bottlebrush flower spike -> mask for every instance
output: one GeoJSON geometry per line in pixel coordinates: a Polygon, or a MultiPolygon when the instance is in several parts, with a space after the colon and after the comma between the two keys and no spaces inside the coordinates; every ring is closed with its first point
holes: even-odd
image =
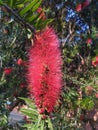
{"type": "Polygon", "coordinates": [[[34,40],[34,46],[30,49],[29,54],[28,69],[28,73],[27,77],[28,81],[28,86],[31,96],[34,96],[35,102],[39,111],[44,110],[44,111],[49,113],[53,111],[54,107],[56,104],[59,97],[62,84],[62,78],[61,67],[62,63],[61,54],[59,46],[59,41],[55,32],[52,28],[48,28],[41,32],[36,34],[34,40]]]}

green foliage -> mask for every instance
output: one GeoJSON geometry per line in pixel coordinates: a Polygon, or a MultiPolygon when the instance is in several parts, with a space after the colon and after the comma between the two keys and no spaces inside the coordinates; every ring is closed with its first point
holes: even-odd
{"type": "MultiPolygon", "coordinates": [[[[43,0],[36,0],[38,1],[34,0],[30,2],[28,0],[28,4],[26,4],[26,6],[22,9],[21,10],[19,13],[21,17],[22,16],[27,15],[25,14],[29,12],[30,13],[29,11],[31,11],[31,13],[35,12],[38,8],[40,5],[42,1],[43,0]]],[[[24,2],[24,4],[25,4],[25,3],[24,2]]]]}
{"type": "Polygon", "coordinates": [[[4,102],[3,97],[4,96],[0,95],[0,129],[2,129],[2,128],[7,126],[8,124],[8,120],[7,115],[8,117],[8,111],[5,106],[6,106],[6,99],[4,102]]]}
{"type": "MultiPolygon", "coordinates": [[[[19,10],[15,12],[14,12],[17,16],[17,12],[18,12],[18,14],[22,21],[24,20],[26,22],[32,24],[33,28],[34,26],[36,30],[38,30],[42,29],[47,25],[53,21],[52,19],[46,19],[46,20],[40,17],[40,16],[42,13],[43,12],[38,13],[37,10],[40,6],[42,2],[42,0],[36,0],[38,1],[34,0],[33,1],[29,0],[20,0],[22,1],[18,0],[4,0],[6,1],[1,1],[2,5],[6,6],[4,5],[6,5],[15,10],[12,11],[16,10],[14,9],[19,10]]],[[[13,16],[13,13],[12,14],[13,16]]]]}
{"type": "Polygon", "coordinates": [[[8,119],[6,115],[1,115],[0,118],[0,127],[5,126],[6,126],[7,122],[8,124],[8,119]]]}
{"type": "Polygon", "coordinates": [[[94,103],[93,99],[90,98],[92,97],[88,97],[84,98],[76,103],[83,109],[88,110],[92,110],[93,109],[95,104],[94,103]]]}
{"type": "Polygon", "coordinates": [[[33,104],[33,100],[26,98],[19,98],[25,101],[28,107],[29,108],[23,108],[20,110],[23,114],[27,116],[27,118],[26,123],[28,123],[23,126],[23,127],[28,129],[26,130],[45,130],[50,129],[48,130],[53,130],[53,127],[49,116],[48,115],[46,119],[43,118],[44,115],[40,115],[37,110],[34,103],[33,104]]]}

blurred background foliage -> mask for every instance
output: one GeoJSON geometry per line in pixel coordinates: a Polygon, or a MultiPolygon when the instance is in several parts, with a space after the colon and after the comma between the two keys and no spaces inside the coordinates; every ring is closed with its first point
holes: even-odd
{"type": "Polygon", "coordinates": [[[87,129],[83,126],[87,123],[91,124],[92,130],[97,130],[94,125],[98,120],[94,120],[93,115],[91,119],[89,115],[93,110],[98,109],[98,48],[98,17],[97,19],[98,11],[98,1],[96,0],[48,0],[49,1],[43,0],[44,1],[38,0],[20,0],[0,0],[1,5],[0,8],[0,128],[9,130],[22,129],[43,130],[47,129],[54,130],[85,130],[87,129]],[[29,97],[27,88],[26,87],[26,74],[28,55],[28,51],[32,43],[31,38],[33,37],[35,30],[38,31],[48,25],[48,24],[54,27],[58,35],[60,41],[60,45],[62,52],[63,64],[62,69],[64,82],[60,100],[53,113],[51,113],[51,116],[42,121],[40,115],[36,112],[32,114],[36,109],[36,107],[30,105],[30,100],[25,97],[29,97]],[[23,127],[19,125],[14,126],[10,126],[8,120],[9,113],[18,105],[20,109],[23,104],[27,104],[29,108],[20,110],[29,118],[24,119],[25,126],[23,127]],[[23,97],[25,98],[18,98],[23,97]]]}

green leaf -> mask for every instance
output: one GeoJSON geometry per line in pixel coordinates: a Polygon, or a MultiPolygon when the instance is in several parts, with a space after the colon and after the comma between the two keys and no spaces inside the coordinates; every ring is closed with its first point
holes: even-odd
{"type": "Polygon", "coordinates": [[[28,22],[32,22],[36,20],[39,16],[39,14],[36,14],[32,16],[27,19],[28,22]]]}
{"type": "Polygon", "coordinates": [[[42,2],[42,0],[38,0],[38,3],[36,0],[36,5],[32,8],[32,12],[35,12],[38,8],[42,2]]]}
{"type": "Polygon", "coordinates": [[[47,25],[53,21],[53,19],[41,20],[43,19],[38,19],[38,20],[35,25],[35,26],[37,29],[41,29],[45,27],[47,25]]]}
{"type": "Polygon", "coordinates": [[[39,126],[41,122],[41,118],[42,120],[41,115],[38,116],[37,126],[39,126]]]}
{"type": "Polygon", "coordinates": [[[18,98],[21,99],[28,103],[32,103],[32,99],[21,97],[18,98]]]}
{"type": "Polygon", "coordinates": [[[41,0],[39,0],[39,2],[38,2],[38,0],[34,0],[25,7],[24,7],[24,9],[21,10],[20,13],[21,16],[23,16],[27,12],[33,8],[35,9],[37,7],[38,9],[39,5],[42,3],[40,2],[41,0]],[[40,3],[40,4],[37,3],[40,3]]]}
{"type": "Polygon", "coordinates": [[[32,119],[35,123],[37,119],[37,115],[39,115],[35,112],[30,110],[31,109],[26,109],[22,108],[20,111],[25,115],[29,117],[30,119],[31,117],[31,121],[32,119]]]}
{"type": "Polygon", "coordinates": [[[21,8],[24,7],[24,4],[17,4],[16,6],[17,8],[21,8]]]}
{"type": "Polygon", "coordinates": [[[48,127],[51,129],[49,130],[53,130],[53,128],[50,118],[48,116],[48,127]]]}
{"type": "Polygon", "coordinates": [[[15,6],[16,0],[5,0],[4,3],[5,4],[6,4],[12,8],[13,8],[14,4],[15,6]]]}
{"type": "Polygon", "coordinates": [[[28,1],[26,0],[16,0],[16,5],[24,4],[22,5],[26,4],[24,3],[28,1]]]}
{"type": "Polygon", "coordinates": [[[52,21],[53,23],[53,19],[48,19],[44,21],[40,24],[45,26],[51,23],[52,21]]]}
{"type": "Polygon", "coordinates": [[[29,107],[33,109],[36,109],[35,104],[34,104],[32,99],[20,97],[18,98],[24,100],[29,107]]]}
{"type": "Polygon", "coordinates": [[[40,130],[44,130],[44,122],[42,122],[41,125],[40,130]]]}
{"type": "Polygon", "coordinates": [[[2,0],[0,0],[0,5],[4,4],[3,3],[2,0]]]}
{"type": "Polygon", "coordinates": [[[6,80],[2,80],[4,81],[0,81],[0,86],[6,83],[6,80]]]}
{"type": "Polygon", "coordinates": [[[34,126],[34,124],[25,124],[21,127],[28,128],[26,129],[31,130],[34,126]]]}
{"type": "Polygon", "coordinates": [[[13,0],[10,0],[10,7],[13,7],[13,0]]]}
{"type": "Polygon", "coordinates": [[[83,99],[80,101],[76,103],[81,106],[82,109],[86,109],[89,110],[93,109],[94,105],[94,101],[89,97],[87,97],[83,99]]]}
{"type": "Polygon", "coordinates": [[[22,108],[21,111],[25,111],[32,114],[37,115],[38,115],[38,114],[37,110],[33,109],[28,109],[22,108]]]}
{"type": "Polygon", "coordinates": [[[40,129],[39,128],[36,124],[34,125],[33,126],[30,130],[42,130],[40,129]]]}

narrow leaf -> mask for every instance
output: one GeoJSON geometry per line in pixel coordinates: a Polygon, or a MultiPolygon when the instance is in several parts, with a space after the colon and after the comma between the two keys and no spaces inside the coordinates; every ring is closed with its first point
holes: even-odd
{"type": "Polygon", "coordinates": [[[40,130],[44,130],[44,121],[43,123],[42,121],[40,130]]]}
{"type": "Polygon", "coordinates": [[[4,4],[3,3],[2,0],[0,0],[0,5],[4,4]]]}
{"type": "Polygon", "coordinates": [[[36,20],[39,16],[39,14],[36,14],[32,16],[27,19],[28,22],[32,22],[36,20]]]}
{"type": "MultiPolygon", "coordinates": [[[[35,8],[34,4],[35,6],[37,1],[35,0],[32,1],[32,2],[28,4],[25,8],[20,11],[20,15],[22,16],[27,12],[32,9],[33,5],[35,8]]],[[[39,2],[38,1],[38,3],[39,3],[39,2]]]]}
{"type": "Polygon", "coordinates": [[[48,127],[51,129],[49,130],[53,130],[53,128],[50,118],[48,116],[48,127]]]}
{"type": "Polygon", "coordinates": [[[18,98],[21,99],[25,101],[26,102],[32,103],[32,99],[21,97],[18,98]]]}
{"type": "Polygon", "coordinates": [[[21,8],[24,7],[24,4],[20,4],[16,5],[17,8],[21,8]]]}
{"type": "Polygon", "coordinates": [[[19,99],[20,99],[24,100],[29,107],[33,109],[35,109],[36,108],[34,102],[33,104],[33,100],[28,98],[19,97],[19,99]]]}
{"type": "Polygon", "coordinates": [[[25,115],[32,119],[33,119],[34,122],[36,122],[37,118],[37,113],[36,115],[33,111],[33,113],[29,112],[29,109],[21,109],[20,111],[25,115]]]}
{"type": "Polygon", "coordinates": [[[38,115],[37,111],[33,109],[28,109],[22,108],[21,111],[25,111],[32,114],[37,115],[38,115]]]}
{"type": "Polygon", "coordinates": [[[35,12],[38,8],[42,2],[42,0],[39,0],[36,4],[32,9],[32,12],[35,12]]]}
{"type": "Polygon", "coordinates": [[[31,130],[34,125],[35,124],[25,124],[21,127],[28,128],[26,129],[31,130]]]}
{"type": "Polygon", "coordinates": [[[25,4],[26,1],[24,0],[17,0],[16,3],[16,5],[23,4],[25,4]]]}
{"type": "Polygon", "coordinates": [[[10,0],[10,7],[13,7],[13,0],[10,0]]]}

